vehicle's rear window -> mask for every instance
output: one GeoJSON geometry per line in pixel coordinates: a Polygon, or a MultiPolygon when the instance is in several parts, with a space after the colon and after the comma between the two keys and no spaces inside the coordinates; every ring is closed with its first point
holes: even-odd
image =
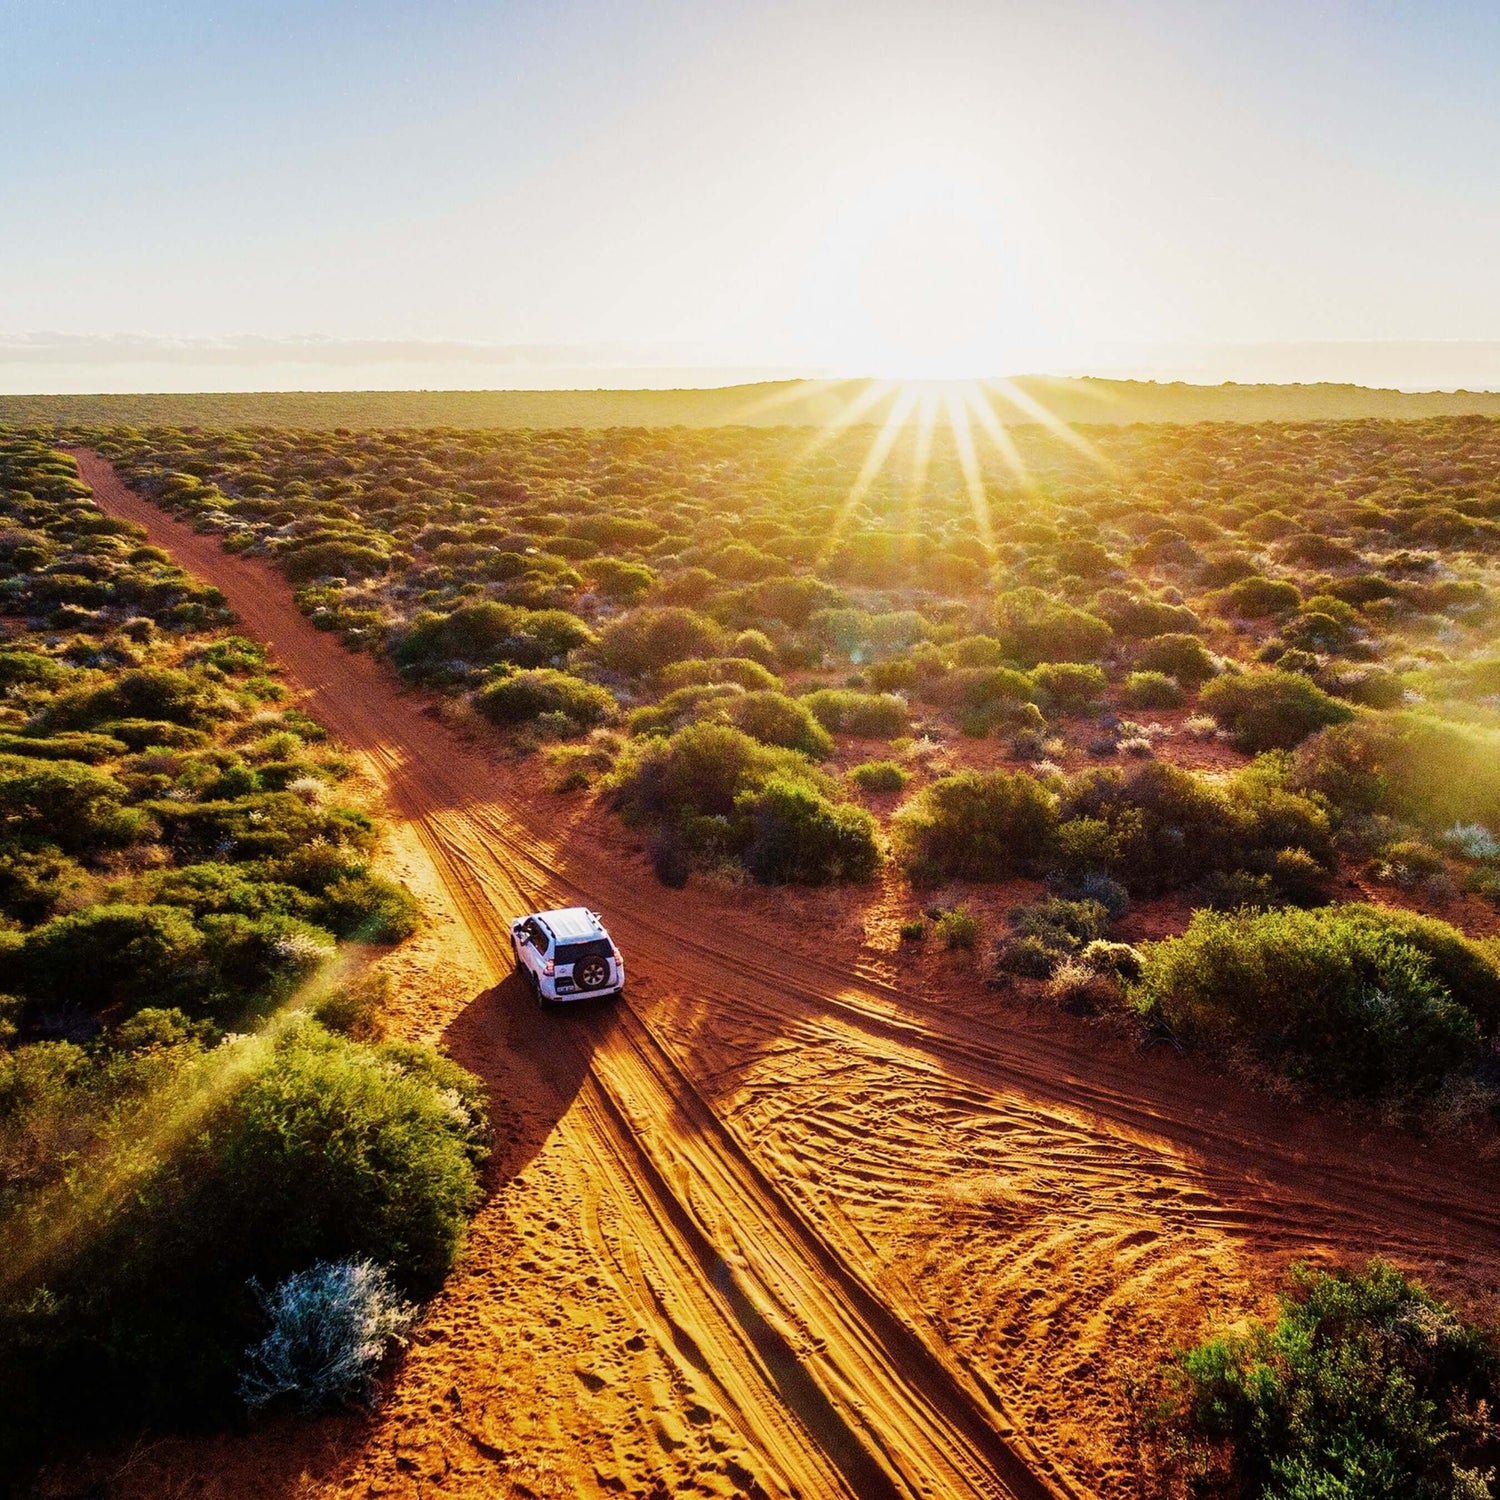
{"type": "Polygon", "coordinates": [[[593,957],[611,958],[611,944],[606,940],[593,940],[585,942],[559,945],[555,960],[558,965],[574,964],[593,957]]]}

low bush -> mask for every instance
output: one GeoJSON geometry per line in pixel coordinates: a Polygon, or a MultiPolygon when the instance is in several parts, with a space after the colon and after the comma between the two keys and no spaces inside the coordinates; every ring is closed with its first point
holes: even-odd
{"type": "Polygon", "coordinates": [[[1250,753],[1292,748],[1317,730],[1350,721],[1354,714],[1347,706],[1330,697],[1304,675],[1280,671],[1257,671],[1218,677],[1203,688],[1200,698],[1201,706],[1229,732],[1237,748],[1250,753]]]}
{"type": "Polygon", "coordinates": [[[887,794],[904,790],[911,778],[910,773],[893,761],[883,760],[866,762],[852,768],[848,774],[850,781],[862,791],[871,794],[887,794]]]}
{"type": "Polygon", "coordinates": [[[1289,582],[1255,576],[1242,579],[1225,590],[1222,599],[1223,607],[1233,614],[1245,619],[1257,619],[1287,612],[1298,607],[1301,602],[1301,593],[1295,585],[1289,582]]]}
{"type": "Polygon", "coordinates": [[[1032,700],[1037,694],[1027,675],[1008,668],[957,669],[938,681],[932,693],[957,719],[963,734],[975,737],[984,737],[1001,729],[1023,727],[1040,728],[1045,724],[1040,711],[1032,700]]]}
{"type": "Polygon", "coordinates": [[[294,1403],[304,1414],[355,1404],[372,1405],[376,1391],[374,1375],[391,1344],[403,1344],[416,1318],[416,1308],[397,1293],[384,1269],[368,1259],[321,1263],[285,1278],[270,1294],[263,1294],[262,1304],[270,1326],[262,1338],[248,1349],[238,1387],[240,1397],[253,1411],[280,1402],[294,1403]]]}
{"type": "Polygon", "coordinates": [[[831,733],[888,740],[906,733],[910,713],[904,700],[892,693],[871,694],[850,689],[825,688],[806,694],[802,701],[821,725],[831,733]]]}
{"type": "Polygon", "coordinates": [[[1144,949],[1142,977],[1133,997],[1142,1013],[1159,1017],[1184,1037],[1244,1047],[1289,1077],[1339,1096],[1413,1098],[1429,1095],[1476,1058],[1481,1038],[1493,1036],[1500,1013],[1500,971],[1491,957],[1443,923],[1356,905],[1309,911],[1197,912],[1184,935],[1144,949]]]}
{"type": "Polygon", "coordinates": [[[757,690],[720,700],[719,709],[729,722],[761,743],[799,751],[816,759],[827,757],[834,749],[832,737],[814,716],[804,700],[791,698],[777,691],[757,690]]]}
{"type": "Polygon", "coordinates": [[[597,649],[601,659],[608,667],[629,677],[653,674],[678,661],[716,657],[724,641],[724,632],[716,622],[683,606],[640,608],[609,623],[601,633],[597,649]]]}
{"type": "Polygon", "coordinates": [[[685,687],[727,683],[734,684],[749,691],[762,690],[781,691],[781,680],[758,660],[737,656],[677,661],[663,668],[659,676],[662,687],[668,691],[685,687]]]}
{"type": "Polygon", "coordinates": [[[1296,781],[1348,813],[1392,816],[1436,834],[1456,824],[1467,823],[1500,830],[1500,733],[1486,727],[1456,723],[1417,713],[1365,715],[1347,724],[1330,728],[1305,741],[1297,753],[1296,781]]]}
{"type": "Polygon", "coordinates": [[[617,804],[629,820],[654,825],[652,861],[664,885],[685,884],[692,854],[715,861],[738,857],[756,879],[769,883],[799,882],[813,884],[871,878],[881,858],[875,823],[864,809],[832,800],[833,783],[797,751],[762,744],[729,724],[699,721],[667,737],[633,742],[632,753],[622,759],[613,779],[617,804]]]}
{"type": "Polygon", "coordinates": [[[1489,1414],[1496,1402],[1499,1367],[1494,1339],[1389,1265],[1373,1260],[1360,1272],[1294,1268],[1274,1322],[1209,1339],[1177,1355],[1165,1373],[1161,1411],[1154,1419],[1172,1454],[1166,1460],[1198,1494],[1242,1495],[1248,1500],[1388,1500],[1482,1500],[1491,1494],[1496,1435],[1489,1414]]]}
{"type": "Polygon", "coordinates": [[[420,912],[416,901],[404,887],[386,878],[365,873],[345,877],[330,883],[323,889],[311,911],[317,922],[339,937],[374,944],[398,943],[415,933],[420,923],[420,912]]]}
{"type": "Polygon", "coordinates": [[[103,686],[78,688],[60,693],[48,707],[42,719],[47,729],[95,729],[109,721],[136,719],[164,722],[192,729],[205,729],[229,715],[233,708],[209,680],[185,671],[162,666],[125,671],[103,686]]]}
{"type": "Polygon", "coordinates": [[[560,665],[571,652],[594,643],[595,637],[582,620],[564,610],[526,608],[490,600],[460,606],[446,614],[429,611],[418,616],[396,641],[392,654],[399,668],[420,676],[455,662],[478,668],[505,662],[525,669],[560,665]]]}
{"type": "Polygon", "coordinates": [[[892,835],[897,851],[914,879],[963,878],[993,880],[1038,869],[1051,852],[1057,817],[1055,797],[1028,773],[964,771],[932,782],[899,810],[892,821],[892,835]]]}
{"type": "Polygon", "coordinates": [[[946,949],[974,950],[980,933],[980,921],[970,910],[966,904],[945,911],[937,918],[934,931],[946,949]]]}
{"type": "Polygon", "coordinates": [[[146,833],[147,823],[139,810],[125,806],[128,791],[110,774],[73,761],[51,761],[16,755],[0,755],[0,838],[10,839],[41,836],[68,854],[89,854],[134,842],[146,833]]]}
{"type": "Polygon", "coordinates": [[[1065,712],[1081,713],[1086,711],[1103,696],[1107,680],[1102,669],[1092,664],[1065,663],[1042,663],[1030,673],[1031,680],[1046,706],[1065,712]]]}
{"type": "Polygon", "coordinates": [[[577,733],[601,724],[612,718],[617,710],[616,700],[605,688],[589,683],[557,669],[542,668],[521,671],[487,685],[475,697],[475,707],[492,722],[505,727],[514,727],[534,721],[545,715],[560,715],[570,731],[577,733]]]}
{"type": "Polygon", "coordinates": [[[1000,596],[996,604],[997,634],[1010,658],[1028,668],[1043,662],[1088,662],[1102,659],[1114,636],[1106,620],[1053,598],[1037,588],[1023,588],[1000,596]]]}
{"type": "MultiPolygon", "coordinates": [[[[73,1145],[87,1144],[87,1156],[65,1172],[55,1150],[40,1157],[45,1169],[12,1185],[2,1247],[11,1273],[0,1301],[0,1450],[11,1463],[48,1437],[84,1423],[95,1427],[221,1416],[233,1401],[244,1349],[266,1330],[248,1282],[274,1285],[323,1261],[370,1260],[388,1267],[402,1296],[430,1294],[452,1261],[479,1189],[476,1173],[486,1138],[478,1081],[423,1048],[363,1045],[334,1037],[310,1020],[287,1019],[270,1036],[240,1037],[208,1050],[159,1012],[149,1035],[119,1037],[133,1048],[128,1065],[56,1043],[21,1048],[19,1055],[54,1064],[30,1069],[24,1115],[29,1135],[65,1107],[73,1145]]],[[[11,1089],[7,1129],[16,1130],[18,1094],[11,1089]]]]}
{"type": "Polygon", "coordinates": [[[1122,699],[1129,707],[1149,709],[1169,709],[1182,706],[1185,701],[1184,691],[1174,678],[1157,671],[1133,671],[1127,675],[1122,688],[1122,699]]]}
{"type": "Polygon", "coordinates": [[[880,860],[877,826],[870,814],[851,804],[834,804],[806,784],[773,778],[757,789],[746,791],[737,799],[736,812],[748,822],[748,840],[743,856],[746,867],[758,881],[770,884],[798,883],[816,885],[837,881],[866,881],[873,877],[880,860]]]}
{"type": "MultiPolygon", "coordinates": [[[[1081,773],[1069,782],[1062,797],[1054,867],[1075,880],[1103,874],[1123,883],[1133,892],[1154,893],[1199,881],[1216,871],[1250,870],[1273,875],[1283,851],[1303,851],[1320,876],[1332,859],[1332,832],[1327,812],[1320,803],[1290,788],[1290,767],[1269,761],[1247,768],[1228,782],[1216,782],[1164,762],[1151,762],[1129,770],[1101,769],[1081,773]]],[[[1306,870],[1300,863],[1283,871],[1302,880],[1306,870]]]]}
{"type": "Polygon", "coordinates": [[[1096,596],[1092,607],[1112,628],[1118,637],[1138,639],[1174,633],[1180,634],[1194,631],[1200,626],[1196,614],[1188,607],[1130,593],[1121,589],[1105,589],[1096,596]]]}
{"type": "Polygon", "coordinates": [[[1216,675],[1218,667],[1214,658],[1198,637],[1190,634],[1173,632],[1160,635],[1140,643],[1132,657],[1137,670],[1159,672],[1169,675],[1184,687],[1196,687],[1216,675]]]}

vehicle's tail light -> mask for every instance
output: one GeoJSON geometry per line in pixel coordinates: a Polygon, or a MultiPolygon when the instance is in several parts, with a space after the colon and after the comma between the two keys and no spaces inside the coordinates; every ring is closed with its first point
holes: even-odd
{"type": "Polygon", "coordinates": [[[623,964],[623,959],[621,954],[617,947],[612,947],[611,951],[614,961],[619,964],[623,964]]]}
{"type": "Polygon", "coordinates": [[[543,967],[543,974],[549,977],[555,975],[555,963],[552,961],[547,961],[543,967]]]}

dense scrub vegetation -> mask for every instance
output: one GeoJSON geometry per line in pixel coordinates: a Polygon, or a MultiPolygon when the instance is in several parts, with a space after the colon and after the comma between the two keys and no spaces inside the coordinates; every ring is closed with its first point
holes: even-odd
{"type": "MultiPolygon", "coordinates": [[[[314,622],[388,658],[406,678],[465,696],[524,753],[544,748],[559,789],[595,788],[644,833],[659,878],[675,885],[711,869],[769,882],[867,880],[890,859],[918,886],[1042,877],[1068,897],[1104,889],[1140,901],[1175,892],[1203,911],[1260,913],[1326,982],[1328,1035],[1380,1030],[1360,996],[1393,979],[1366,949],[1412,946],[1296,914],[1335,899],[1351,872],[1394,902],[1451,900],[1461,888],[1500,905],[1500,668],[1490,649],[1497,604],[1490,578],[1500,539],[1500,426],[1478,418],[1416,423],[1093,428],[1071,445],[1040,428],[1014,430],[1019,464],[983,453],[976,494],[951,434],[901,435],[879,473],[859,479],[871,432],[763,428],[369,432],[78,430],[158,503],[281,567],[314,622]]],[[[1338,1093],[1415,1098],[1465,1072],[1486,1088],[1494,1031],[1458,997],[1427,1005],[1414,958],[1403,1024],[1433,1026],[1375,1077],[1337,1079],[1295,1059],[1309,1048],[1245,991],[1231,1024],[1175,1021],[1166,991],[1143,1008],[1181,1039],[1197,1035],[1338,1093]]],[[[52,685],[51,733],[128,739],[160,713],[148,704],[87,702],[52,685]]],[[[1064,991],[1059,965],[1082,957],[1036,939],[1044,953],[1015,959],[1064,991]]],[[[52,563],[19,546],[14,555],[50,581],[52,563]]],[[[5,957],[23,979],[46,952],[5,957]]],[[[15,901],[41,878],[17,865],[15,901]]]]}
{"type": "MultiPolygon", "coordinates": [[[[794,429],[356,432],[114,430],[84,433],[154,499],[282,567],[315,623],[389,655],[406,676],[472,695],[478,709],[527,744],[609,732],[573,764],[568,785],[608,772],[619,739],[667,738],[698,722],[726,724],[766,745],[823,761],[841,736],[920,745],[953,734],[1001,738],[1036,772],[1070,824],[1053,856],[1115,870],[1144,856],[1118,848],[1130,806],[1095,780],[1077,788],[1046,781],[1056,753],[1171,759],[1172,738],[1216,731],[1243,753],[1294,749],[1309,762],[1284,794],[1319,796],[1332,823],[1346,811],[1410,822],[1400,774],[1333,764],[1392,736],[1370,727],[1369,714],[1404,709],[1426,737],[1461,718],[1478,745],[1495,726],[1482,675],[1452,670],[1484,647],[1496,607],[1485,579],[1500,540],[1496,426],[1476,419],[1419,424],[1095,429],[1096,461],[1039,429],[1016,431],[1025,476],[989,455],[981,510],[971,502],[955,446],[939,433],[917,487],[909,434],[851,503],[850,487],[869,440],[859,428],[813,446],[794,429]]],[[[1253,845],[1218,865],[1268,879],[1277,848],[1323,857],[1300,841],[1253,845]]],[[[1451,782],[1447,823],[1489,823],[1480,782],[1451,782]]],[[[1011,854],[1009,868],[1036,865],[1033,850],[1011,854]]],[[[828,782],[819,793],[837,807],[845,795],[828,782]]],[[[692,862],[723,860],[724,840],[692,862]]]]}
{"type": "MultiPolygon", "coordinates": [[[[869,430],[707,429],[341,431],[74,429],[163,507],[280,568],[314,623],[387,658],[406,680],[464,698],[522,755],[542,752],[557,788],[593,796],[639,830],[659,879],[675,887],[706,872],[767,882],[885,881],[902,895],[902,958],[959,965],[1080,1013],[1132,1007],[1146,1036],[1203,1047],[1264,1078],[1397,1118],[1481,1120],[1496,1110],[1500,964],[1488,931],[1500,899],[1500,659],[1493,649],[1500,528],[1500,423],[1456,418],[1421,423],[1091,428],[1080,446],[1034,428],[1014,432],[1021,468],[984,454],[976,481],[949,435],[903,435],[871,478],[869,430]],[[1171,895],[1170,938],[1134,946],[1119,939],[1130,907],[1171,895]],[[1037,881],[993,933],[985,886],[1037,881]]],[[[139,1403],[171,1405],[176,1373],[219,1400],[256,1330],[255,1392],[306,1365],[306,1298],[334,1287],[351,1343],[401,1320],[453,1254],[482,1128],[470,1094],[432,1058],[284,1019],[286,1002],[338,935],[399,935],[410,913],[367,873],[368,824],[338,801],[338,769],[247,642],[203,633],[219,608],[127,532],[86,513],[67,465],[18,440],[39,479],[0,536],[0,601],[29,625],[0,651],[1,978],[14,1045],[16,1224],[97,1214],[94,1198],[47,1169],[74,1134],[106,1160],[154,1089],[193,1100],[194,1142],[214,1167],[183,1178],[178,1154],[150,1155],[128,1213],[35,1302],[9,1301],[18,1357],[0,1375],[25,1422],[60,1380],[132,1381],[139,1403]],[[278,1196],[324,1098],[339,1100],[374,1151],[391,1112],[421,1123],[421,1146],[379,1192],[352,1142],[333,1180],[303,1170],[326,1214],[278,1196]],[[186,1352],[146,1337],[158,1266],[176,1256],[201,1338],[186,1352]],[[216,1272],[198,1232],[274,1218],[255,1259],[216,1272]],[[275,1018],[257,1038],[219,1040],[260,1014],[275,1018]],[[432,1090],[463,1105],[428,1121],[432,1090]]],[[[1416,1287],[1378,1266],[1362,1276],[1300,1279],[1272,1327],[1207,1344],[1180,1360],[1162,1412],[1199,1492],[1275,1496],[1489,1494],[1493,1356],[1488,1342],[1416,1287]]],[[[330,1022],[360,1015],[346,999],[323,1010],[330,1022]]]]}
{"type": "Polygon", "coordinates": [[[1500,1362],[1492,1335],[1466,1322],[1456,1311],[1389,1266],[1373,1261],[1359,1274],[1294,1270],[1274,1322],[1212,1338],[1182,1353],[1165,1377],[1156,1428],[1167,1471],[1194,1494],[1261,1500],[1390,1500],[1482,1500],[1491,1495],[1500,1447],[1492,1414],[1500,1387],[1500,1362]]]}
{"type": "Polygon", "coordinates": [[[269,1289],[319,1263],[372,1262],[403,1297],[430,1295],[456,1254],[476,1191],[486,1126],[477,1081],[434,1052],[381,1041],[373,982],[332,983],[324,974],[341,938],[385,944],[411,933],[417,916],[409,894],[370,870],[375,825],[340,789],[347,771],[317,725],[291,706],[261,648],[230,631],[222,598],[188,579],[134,529],[100,514],[70,459],[34,440],[0,439],[0,613],[0,1309],[0,1464],[12,1465],[66,1430],[221,1416],[234,1400],[246,1348],[265,1335],[269,1289]]]}

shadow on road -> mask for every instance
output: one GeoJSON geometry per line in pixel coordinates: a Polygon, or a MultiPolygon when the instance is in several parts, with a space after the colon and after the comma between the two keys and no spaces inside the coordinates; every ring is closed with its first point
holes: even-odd
{"type": "Polygon", "coordinates": [[[451,1058],[483,1080],[489,1093],[490,1116],[495,1130],[495,1149],[484,1174],[486,1198],[497,1192],[535,1157],[573,1101],[588,1072],[594,1044],[610,1002],[587,1003],[587,1018],[571,1008],[541,1009],[520,975],[512,973],[497,985],[478,994],[445,1029],[441,1043],[451,1058]]]}

